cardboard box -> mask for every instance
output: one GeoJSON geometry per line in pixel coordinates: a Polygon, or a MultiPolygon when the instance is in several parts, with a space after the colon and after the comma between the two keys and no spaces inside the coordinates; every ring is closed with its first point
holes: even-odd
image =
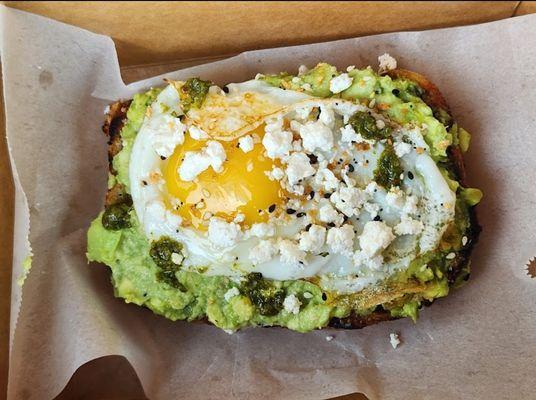
{"type": "MultiPolygon", "coordinates": [[[[511,1],[495,2],[305,2],[183,2],[177,3],[155,2],[78,2],[66,3],[5,1],[8,6],[43,15],[96,32],[109,35],[115,40],[125,81],[133,81],[151,75],[228,56],[246,50],[316,42],[403,30],[416,30],[472,24],[507,18],[512,16],[536,12],[536,3],[511,1]]],[[[0,141],[0,257],[0,346],[0,391],[5,392],[7,372],[11,270],[11,255],[13,228],[13,195],[12,180],[4,135],[0,141]]],[[[123,371],[121,378],[125,382],[135,382],[136,378],[121,359],[108,363],[98,363],[85,367],[73,377],[72,384],[66,389],[61,398],[73,398],[77,393],[85,393],[87,398],[99,398],[105,395],[98,384],[104,373],[123,371]]],[[[117,391],[112,394],[118,398],[132,397],[134,392],[117,391]]],[[[2,114],[0,128],[4,131],[4,119],[2,114]]]]}

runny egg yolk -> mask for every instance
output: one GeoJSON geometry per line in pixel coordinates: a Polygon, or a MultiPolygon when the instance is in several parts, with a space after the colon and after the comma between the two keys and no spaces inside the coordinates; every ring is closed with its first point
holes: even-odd
{"type": "MultiPolygon", "coordinates": [[[[183,145],[177,147],[164,168],[164,177],[169,194],[181,202],[178,211],[186,225],[189,221],[196,229],[206,229],[206,222],[210,216],[217,216],[225,219],[230,222],[240,213],[244,215],[244,225],[248,226],[252,224],[266,221],[270,214],[269,208],[273,205],[279,206],[283,201],[284,193],[278,181],[271,181],[266,174],[275,166],[274,161],[264,155],[264,146],[260,143],[255,143],[253,150],[246,153],[238,147],[238,139],[225,142],[221,142],[225,150],[227,158],[223,165],[223,171],[219,173],[215,172],[211,167],[199,174],[194,181],[184,181],[179,178],[178,170],[187,151],[199,151],[206,146],[205,141],[194,140],[187,134],[183,145]]],[[[248,134],[256,134],[261,138],[265,130],[261,127],[248,134]]]]}

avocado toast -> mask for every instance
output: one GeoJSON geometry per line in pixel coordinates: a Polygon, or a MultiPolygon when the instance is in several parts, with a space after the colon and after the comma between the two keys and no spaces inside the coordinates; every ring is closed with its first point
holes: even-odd
{"type": "MultiPolygon", "coordinates": [[[[169,84],[179,101],[167,101],[158,88],[136,95],[131,101],[117,102],[110,106],[103,129],[109,140],[109,179],[104,211],[93,222],[88,233],[88,259],[110,265],[116,295],[173,320],[205,320],[231,332],[247,326],[282,326],[303,332],[328,326],[339,328],[360,328],[380,321],[404,317],[417,318],[418,310],[466,281],[469,276],[469,256],[480,231],[473,208],[482,196],[478,190],[466,187],[462,154],[469,146],[469,134],[455,123],[440,91],[422,75],[401,69],[388,69],[379,75],[370,68],[360,69],[351,68],[341,73],[329,64],[322,63],[298,74],[261,75],[237,89],[230,85],[230,95],[208,82],[196,79],[169,84]],[[254,245],[245,245],[251,263],[243,267],[239,253],[229,262],[229,270],[212,270],[210,263],[186,263],[196,247],[159,231],[147,217],[150,206],[136,207],[140,197],[136,191],[152,184],[174,190],[165,172],[170,170],[181,177],[178,188],[200,186],[206,174],[211,173],[206,179],[216,187],[226,175],[225,185],[233,181],[227,170],[220,171],[235,153],[237,159],[255,151],[255,145],[262,149],[262,163],[274,160],[269,182],[278,182],[275,172],[284,169],[285,204],[258,210],[265,220],[247,225],[248,210],[212,222],[215,213],[204,222],[188,217],[197,215],[200,201],[185,211],[188,196],[183,196],[175,206],[180,218],[179,227],[194,227],[208,238],[219,226],[223,234],[213,241],[213,251],[240,246],[241,240],[256,240],[254,245]],[[224,143],[235,140],[237,150],[226,149],[219,166],[209,157],[210,147],[178,154],[176,148],[187,147],[187,142],[173,143],[173,152],[160,154],[164,178],[150,174],[137,176],[131,165],[139,131],[149,126],[159,111],[174,130],[188,132],[195,144],[217,138],[224,143]],[[405,208],[412,196],[411,191],[400,192],[428,173],[418,174],[419,156],[434,162],[455,201],[446,222],[428,224],[418,210],[409,217],[402,210],[391,223],[386,207],[405,208]],[[241,93],[241,104],[245,104],[257,93],[259,100],[239,113],[247,122],[244,129],[236,125],[230,130],[235,137],[223,137],[229,120],[211,132],[210,124],[220,124],[213,110],[221,109],[220,100],[231,97],[233,93],[241,93]],[[368,182],[362,181],[367,165],[354,156],[326,159],[326,168],[320,169],[327,145],[334,149],[346,146],[364,154],[377,148],[376,165],[368,182]],[[268,118],[283,121],[277,133],[293,132],[293,148],[278,159],[277,154],[283,146],[273,147],[266,139],[267,126],[275,125],[268,118]],[[254,226],[263,228],[280,209],[280,225],[298,226],[297,231],[283,237],[263,232],[267,236],[257,240],[252,232],[254,226]],[[270,276],[260,268],[261,249],[278,258],[276,265],[297,272],[270,276]],[[188,155],[198,157],[194,167],[206,161],[208,166],[189,182],[184,166],[188,155]],[[328,169],[338,180],[330,190],[313,180],[328,169]],[[421,250],[423,232],[430,226],[437,238],[430,251],[421,250]],[[377,191],[394,200],[398,194],[407,201],[403,207],[374,201],[377,191]],[[293,154],[305,154],[311,166],[304,170],[299,164],[291,171],[293,154]],[[343,256],[354,262],[340,274],[332,267],[343,256]],[[368,241],[364,240],[366,226],[384,229],[368,241]],[[334,220],[323,220],[320,208],[335,209],[334,220]],[[352,190],[356,204],[348,210],[344,196],[352,190]],[[300,273],[316,263],[327,272],[300,273]],[[316,239],[311,233],[314,228],[325,239],[312,251],[316,239]],[[333,134],[321,137],[317,133],[330,124],[333,134]],[[418,129],[422,145],[407,137],[418,129]],[[292,184],[291,180],[295,169],[303,175],[292,184]],[[410,157],[415,152],[415,165],[400,159],[410,157]],[[133,177],[141,182],[140,189],[133,189],[133,177]],[[369,196],[358,205],[356,195],[369,196]],[[375,246],[381,238],[388,240],[383,246],[375,246]],[[357,140],[344,141],[344,134],[357,140]],[[234,234],[236,241],[224,244],[234,234]],[[411,251],[406,251],[406,242],[411,242],[411,251]],[[333,140],[328,143],[319,141],[327,137],[333,140]],[[350,236],[351,245],[343,247],[350,236]],[[205,114],[213,118],[207,124],[205,114]],[[392,263],[387,272],[382,267],[392,263]]],[[[177,215],[162,213],[160,219],[168,223],[167,216],[178,220],[177,215]]],[[[424,206],[422,213],[436,214],[424,206]]],[[[157,153],[166,147],[160,141],[157,153]]],[[[210,200],[206,197],[202,205],[206,207],[210,200]]],[[[247,183],[248,176],[239,177],[247,183]]],[[[420,194],[426,200],[426,191],[420,194]]]]}

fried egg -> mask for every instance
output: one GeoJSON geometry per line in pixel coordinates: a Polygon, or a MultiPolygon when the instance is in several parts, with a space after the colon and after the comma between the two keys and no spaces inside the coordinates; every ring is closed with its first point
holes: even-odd
{"type": "Polygon", "coordinates": [[[183,113],[178,92],[180,84],[172,82],[164,89],[149,109],[132,149],[129,167],[130,188],[136,214],[147,237],[152,240],[167,236],[183,244],[182,268],[206,274],[239,277],[251,272],[260,272],[267,278],[279,280],[314,279],[324,288],[344,292],[354,292],[407,268],[416,257],[436,248],[447,226],[453,222],[456,197],[431,157],[420,126],[399,126],[366,106],[338,98],[320,99],[301,92],[273,87],[259,79],[228,85],[228,94],[215,86],[211,87],[201,107],[183,113]],[[379,128],[387,126],[393,131],[390,138],[377,140],[365,138],[355,131],[349,119],[358,112],[371,115],[379,128]],[[398,184],[387,187],[378,183],[375,172],[388,153],[398,161],[401,173],[393,179],[398,184]]]}

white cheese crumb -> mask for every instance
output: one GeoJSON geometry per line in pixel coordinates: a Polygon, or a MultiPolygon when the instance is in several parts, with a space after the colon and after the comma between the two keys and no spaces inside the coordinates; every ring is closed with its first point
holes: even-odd
{"type": "Polygon", "coordinates": [[[396,333],[390,333],[390,343],[394,350],[395,349],[399,346],[399,345],[401,342],[398,334],[396,333]]]}
{"type": "Polygon", "coordinates": [[[299,313],[301,304],[300,300],[293,294],[290,294],[284,299],[283,304],[284,309],[289,313],[295,314],[295,315],[299,313]]]}
{"type": "Polygon", "coordinates": [[[365,189],[365,192],[372,195],[379,190],[380,190],[380,186],[374,181],[372,181],[368,183],[365,189]]]}
{"type": "Polygon", "coordinates": [[[223,163],[226,158],[226,153],[221,143],[216,141],[208,141],[206,146],[201,151],[195,152],[186,152],[182,163],[179,168],[178,172],[180,177],[183,181],[193,181],[196,177],[210,166],[217,172],[221,172],[223,163]]]}
{"type": "Polygon", "coordinates": [[[330,199],[334,204],[337,209],[349,217],[359,214],[359,210],[365,202],[365,195],[363,191],[357,188],[353,187],[341,187],[339,190],[331,195],[330,199]]]}
{"type": "Polygon", "coordinates": [[[254,146],[254,142],[252,136],[248,135],[243,137],[239,138],[238,142],[239,144],[239,148],[245,153],[247,153],[253,150],[254,146]]]}
{"type": "Polygon", "coordinates": [[[353,80],[354,79],[347,74],[348,73],[344,73],[331,79],[329,84],[330,90],[333,94],[339,93],[343,91],[352,85],[353,80]]]}
{"type": "Polygon", "coordinates": [[[392,187],[386,195],[385,198],[387,205],[392,208],[397,209],[401,209],[404,207],[405,201],[405,197],[404,192],[397,187],[392,187]]]}
{"type": "Polygon", "coordinates": [[[341,136],[341,141],[347,143],[356,142],[354,143],[359,143],[363,141],[361,134],[357,134],[351,125],[348,124],[340,128],[341,136]]]}
{"type": "Polygon", "coordinates": [[[193,125],[189,127],[188,131],[189,133],[191,138],[195,140],[200,140],[209,138],[209,135],[202,129],[194,125],[193,125]]]}
{"type": "Polygon", "coordinates": [[[365,203],[363,207],[365,211],[367,211],[370,215],[370,216],[373,220],[378,215],[380,208],[379,204],[368,202],[366,203],[365,203]]]}
{"type": "Polygon", "coordinates": [[[339,228],[332,228],[328,230],[327,235],[326,242],[329,247],[333,253],[337,253],[345,255],[350,255],[353,250],[353,241],[355,234],[352,225],[346,224],[339,228]]]}
{"type": "Polygon", "coordinates": [[[335,120],[335,116],[333,108],[328,105],[325,105],[321,104],[320,107],[320,112],[318,120],[331,129],[334,127],[335,120]]]}
{"type": "Polygon", "coordinates": [[[182,261],[184,258],[181,254],[177,253],[172,253],[171,256],[171,260],[173,264],[180,265],[182,261]]]}
{"type": "Polygon", "coordinates": [[[327,342],[331,342],[334,338],[334,337],[333,335],[329,335],[325,337],[325,339],[327,342]]]}
{"type": "Polygon", "coordinates": [[[335,209],[331,204],[327,203],[319,207],[318,214],[320,221],[327,223],[333,222],[336,223],[341,223],[341,222],[343,218],[335,209]]]}
{"type": "Polygon", "coordinates": [[[397,63],[396,59],[391,56],[387,53],[383,54],[378,57],[379,67],[379,71],[380,73],[395,69],[397,68],[397,63]]]}
{"type": "Polygon", "coordinates": [[[324,190],[329,192],[337,189],[340,183],[339,179],[335,175],[331,170],[321,166],[325,164],[321,164],[317,172],[314,180],[317,185],[321,186],[324,190]]]}
{"type": "Polygon", "coordinates": [[[300,180],[304,179],[311,176],[315,173],[315,169],[309,164],[309,159],[305,153],[299,152],[295,152],[288,157],[287,162],[286,174],[290,185],[294,185],[300,182],[300,180]]]}
{"type": "Polygon", "coordinates": [[[456,256],[457,255],[453,252],[450,253],[446,255],[448,256],[444,257],[449,260],[454,259],[456,256]]]}
{"type": "Polygon", "coordinates": [[[254,223],[251,227],[247,233],[249,238],[250,237],[256,237],[263,238],[270,237],[275,235],[275,228],[273,224],[269,223],[254,223]]]}
{"type": "Polygon", "coordinates": [[[298,244],[290,240],[286,239],[281,239],[278,243],[281,263],[289,265],[305,264],[306,253],[299,248],[298,244]]]}
{"type": "Polygon", "coordinates": [[[149,120],[146,127],[150,135],[153,148],[159,156],[167,158],[172,155],[176,146],[184,142],[184,134],[186,127],[179,119],[167,114],[161,114],[149,120]]]}
{"type": "Polygon", "coordinates": [[[288,155],[292,148],[293,137],[292,132],[283,130],[283,122],[282,118],[273,118],[268,120],[265,127],[265,134],[262,140],[262,143],[266,150],[268,157],[273,159],[282,157],[288,155]]]}
{"type": "Polygon", "coordinates": [[[162,201],[158,200],[153,200],[146,203],[143,221],[143,225],[146,229],[146,233],[151,237],[156,232],[161,232],[163,228],[167,230],[175,231],[182,224],[182,218],[168,209],[162,201]]]}
{"type": "Polygon", "coordinates": [[[238,223],[244,222],[245,218],[245,215],[241,213],[238,213],[233,220],[233,222],[238,223]]]}
{"type": "Polygon", "coordinates": [[[218,217],[212,217],[209,222],[208,233],[209,240],[214,244],[220,247],[230,247],[236,244],[236,242],[240,239],[241,233],[241,229],[239,225],[233,222],[228,223],[227,221],[218,217]]]}
{"type": "Polygon", "coordinates": [[[326,233],[326,228],[319,225],[314,224],[310,226],[309,231],[301,231],[299,238],[299,248],[304,251],[311,252],[318,252],[323,245],[325,241],[326,233]]]}
{"type": "Polygon", "coordinates": [[[300,65],[298,69],[298,76],[300,76],[306,74],[309,70],[307,66],[305,65],[300,65]]]}
{"type": "Polygon", "coordinates": [[[224,295],[224,297],[225,301],[229,302],[231,298],[238,296],[240,293],[238,288],[237,287],[233,287],[227,291],[224,295]]]}
{"type": "Polygon", "coordinates": [[[395,239],[395,235],[392,232],[392,228],[381,221],[370,221],[365,224],[362,234],[359,239],[359,243],[362,250],[367,256],[372,257],[382,252],[395,239]]]}
{"type": "Polygon", "coordinates": [[[275,167],[269,172],[269,178],[271,178],[273,180],[280,180],[284,177],[285,173],[284,172],[281,168],[275,167]]]}
{"type": "Polygon", "coordinates": [[[421,233],[424,227],[422,222],[411,218],[412,217],[402,216],[401,222],[394,227],[394,230],[397,235],[417,235],[421,233]]]}
{"type": "Polygon", "coordinates": [[[412,147],[410,144],[403,142],[399,142],[395,143],[394,148],[396,154],[399,158],[411,152],[412,147]]]}
{"type": "Polygon", "coordinates": [[[299,132],[302,139],[303,148],[309,152],[313,152],[317,149],[322,150],[330,150],[333,145],[333,135],[331,129],[321,121],[313,121],[308,122],[300,127],[299,132]]]}
{"type": "Polygon", "coordinates": [[[253,263],[251,264],[257,265],[268,261],[275,257],[278,251],[277,247],[274,240],[271,239],[267,240],[262,240],[255,246],[251,249],[249,255],[249,260],[253,263]]]}
{"type": "Polygon", "coordinates": [[[275,131],[273,132],[267,132],[263,138],[262,143],[265,148],[267,152],[268,157],[273,159],[280,158],[289,154],[292,149],[292,145],[293,137],[291,132],[287,131],[275,131]]]}

